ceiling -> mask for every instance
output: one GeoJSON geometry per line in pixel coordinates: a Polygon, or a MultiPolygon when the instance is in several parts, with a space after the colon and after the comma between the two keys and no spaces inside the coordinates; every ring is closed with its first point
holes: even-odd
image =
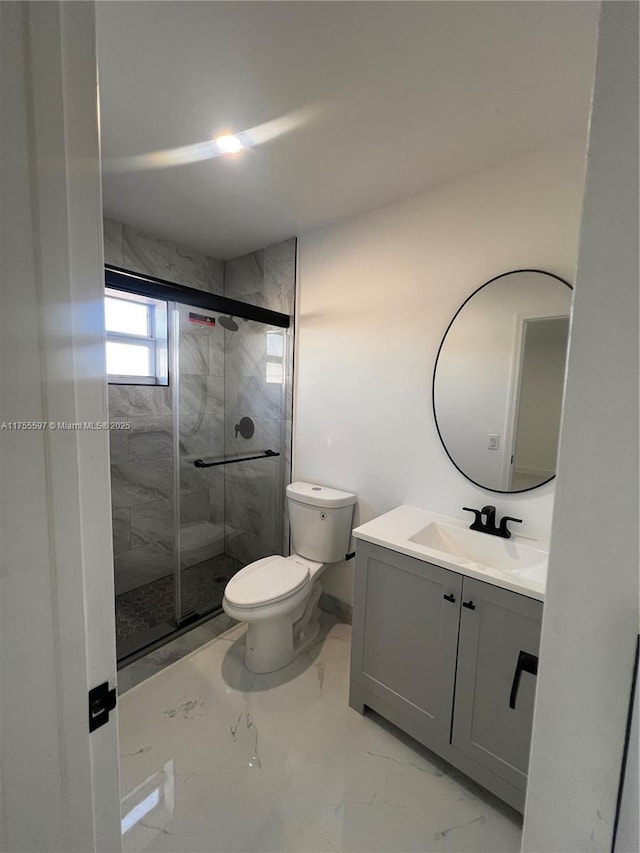
{"type": "Polygon", "coordinates": [[[107,215],[223,260],[408,196],[572,136],[586,136],[595,59],[598,2],[343,2],[125,2],[96,3],[100,89],[104,206],[107,215]],[[284,116],[294,127],[240,154],[151,169],[125,158],[204,142],[223,130],[245,131],[284,116]]]}

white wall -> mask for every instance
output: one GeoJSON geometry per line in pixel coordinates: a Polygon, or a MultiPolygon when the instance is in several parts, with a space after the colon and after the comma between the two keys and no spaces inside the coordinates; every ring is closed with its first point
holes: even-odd
{"type": "Polygon", "coordinates": [[[639,508],[638,289],[638,7],[637,3],[603,3],[590,137],[586,188],[559,457],[559,472],[552,535],[523,840],[524,852],[610,851],[638,627],[639,508]]]}
{"type": "MultiPolygon", "coordinates": [[[[448,322],[464,299],[478,286],[501,272],[524,267],[542,268],[574,281],[584,174],[584,140],[577,139],[532,156],[514,161],[362,216],[303,234],[299,242],[299,279],[295,398],[294,477],[352,490],[358,494],[357,522],[363,522],[400,504],[409,503],[462,517],[461,507],[494,503],[500,510],[524,519],[521,532],[537,537],[549,534],[554,486],[546,485],[528,495],[504,496],[475,488],[453,467],[439,441],[432,414],[431,379],[437,349],[448,322]]],[[[345,601],[352,601],[352,565],[340,564],[326,571],[324,589],[345,601]]]]}

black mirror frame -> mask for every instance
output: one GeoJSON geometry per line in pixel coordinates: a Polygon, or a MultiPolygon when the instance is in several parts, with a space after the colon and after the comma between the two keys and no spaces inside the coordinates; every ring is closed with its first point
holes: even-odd
{"type": "Polygon", "coordinates": [[[487,286],[506,276],[518,273],[536,273],[548,276],[558,281],[573,291],[573,286],[565,279],[548,271],[534,268],[528,269],[523,268],[509,271],[496,276],[486,282],[474,290],[462,303],[447,326],[439,346],[434,364],[432,383],[432,407],[435,425],[441,443],[449,459],[456,469],[470,482],[479,488],[494,493],[510,495],[523,493],[539,488],[555,479],[555,474],[542,482],[524,489],[514,490],[500,490],[489,487],[474,480],[459,467],[449,452],[441,432],[436,412],[435,393],[436,376],[439,358],[447,336],[457,317],[471,299],[487,286]]]}

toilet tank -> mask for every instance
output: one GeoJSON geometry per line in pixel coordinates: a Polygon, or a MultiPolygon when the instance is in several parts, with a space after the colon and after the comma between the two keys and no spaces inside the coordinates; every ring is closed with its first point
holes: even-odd
{"type": "Polygon", "coordinates": [[[328,563],[337,562],[344,559],[349,547],[354,506],[356,502],[356,495],[351,493],[303,482],[296,482],[287,486],[286,492],[293,550],[299,555],[314,561],[328,563]]]}

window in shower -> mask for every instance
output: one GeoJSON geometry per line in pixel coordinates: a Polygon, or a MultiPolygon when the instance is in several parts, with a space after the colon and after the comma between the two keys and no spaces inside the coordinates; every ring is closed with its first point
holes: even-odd
{"type": "Polygon", "coordinates": [[[107,288],[105,298],[106,353],[108,380],[113,384],[168,385],[167,331],[167,302],[134,294],[127,294],[107,288]]]}

